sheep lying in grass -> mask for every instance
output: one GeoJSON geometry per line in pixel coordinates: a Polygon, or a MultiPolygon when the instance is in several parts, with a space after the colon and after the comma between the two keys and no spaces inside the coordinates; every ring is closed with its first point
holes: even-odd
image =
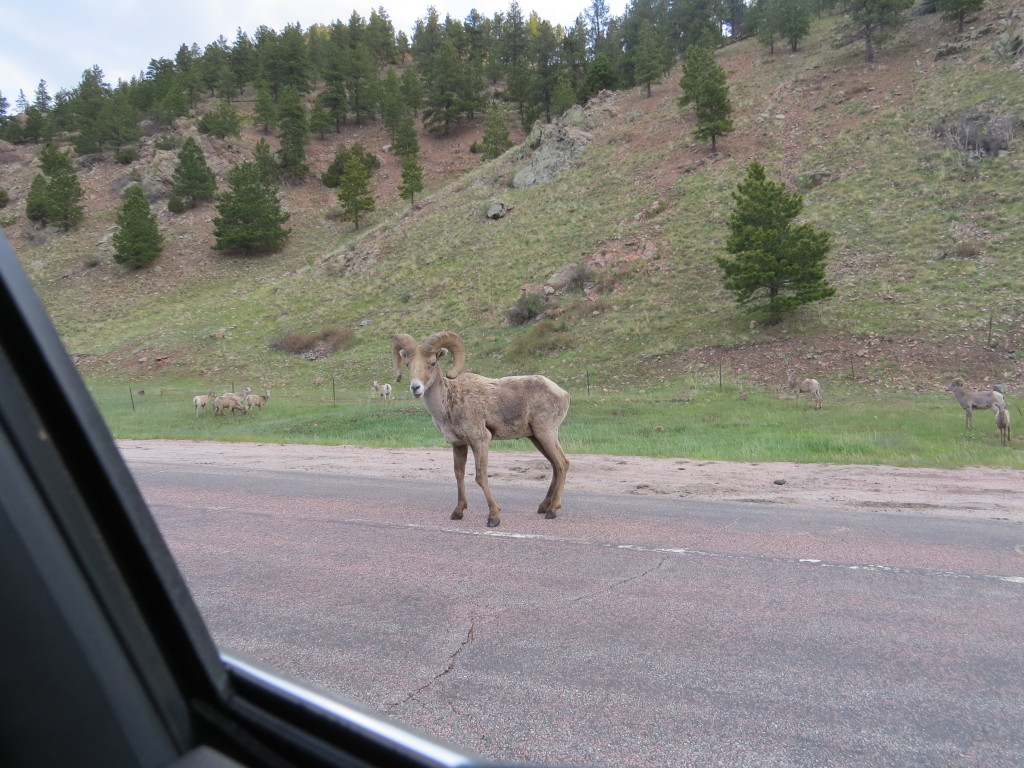
{"type": "Polygon", "coordinates": [[[244,403],[250,411],[254,407],[261,409],[266,405],[270,398],[270,391],[265,389],[265,393],[261,395],[250,393],[245,396],[244,403]]]}
{"type": "Polygon", "coordinates": [[[1004,404],[997,408],[995,421],[1000,437],[1000,444],[1009,446],[1011,437],[1011,422],[1009,408],[1004,404]]]}
{"type": "Polygon", "coordinates": [[[382,384],[375,380],[372,386],[375,392],[382,398],[386,400],[391,399],[392,395],[392,386],[388,383],[384,383],[382,384]]]}
{"type": "Polygon", "coordinates": [[[946,390],[952,392],[957,401],[966,412],[966,429],[973,429],[973,410],[992,410],[998,414],[1000,407],[1006,408],[1003,395],[997,391],[986,390],[980,391],[965,390],[963,381],[959,379],[954,379],[946,390]]]}
{"type": "Polygon", "coordinates": [[[500,510],[489,489],[487,471],[490,441],[528,438],[551,464],[553,473],[549,488],[537,511],[547,518],[556,518],[569,464],[558,439],[559,428],[569,409],[570,395],[545,376],[535,375],[491,379],[465,371],[466,353],[462,339],[451,331],[442,331],[429,336],[420,346],[412,336],[403,333],[393,336],[392,348],[396,382],[401,380],[403,362],[409,372],[409,389],[416,399],[422,399],[436,427],[452,447],[458,499],[450,518],[459,521],[468,505],[464,479],[469,447],[473,450],[476,482],[483,491],[489,508],[487,527],[500,525],[500,510]],[[439,362],[448,353],[454,360],[447,374],[442,373],[439,362]]]}
{"type": "Polygon", "coordinates": [[[197,395],[192,399],[196,417],[198,417],[201,409],[206,409],[207,405],[213,401],[217,395],[211,390],[207,395],[197,395]]]}
{"type": "Polygon", "coordinates": [[[791,369],[787,371],[787,385],[789,389],[796,391],[796,398],[799,403],[800,394],[809,394],[812,399],[815,403],[815,409],[820,409],[822,406],[822,397],[821,386],[818,380],[811,378],[796,379],[795,374],[795,370],[791,369]]]}
{"type": "Polygon", "coordinates": [[[217,397],[212,402],[214,416],[223,415],[225,411],[230,412],[237,410],[245,414],[249,409],[243,400],[237,394],[231,393],[227,393],[217,397]]]}

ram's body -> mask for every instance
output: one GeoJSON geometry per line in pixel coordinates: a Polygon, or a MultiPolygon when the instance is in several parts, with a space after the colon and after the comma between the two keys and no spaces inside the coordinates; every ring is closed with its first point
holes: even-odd
{"type": "Polygon", "coordinates": [[[494,379],[463,371],[466,357],[461,338],[450,332],[440,332],[428,337],[421,346],[409,334],[398,334],[392,339],[396,381],[401,380],[403,363],[408,369],[410,393],[423,400],[435,426],[452,448],[459,497],[451,519],[461,519],[467,506],[464,478],[469,449],[473,449],[476,481],[483,491],[489,507],[488,527],[500,524],[500,510],[489,489],[487,474],[490,441],[528,438],[552,465],[552,479],[548,491],[537,511],[550,519],[557,516],[569,464],[558,440],[559,428],[569,409],[570,395],[552,381],[540,375],[516,376],[494,379]],[[454,361],[447,375],[442,372],[438,362],[449,351],[454,361]]]}

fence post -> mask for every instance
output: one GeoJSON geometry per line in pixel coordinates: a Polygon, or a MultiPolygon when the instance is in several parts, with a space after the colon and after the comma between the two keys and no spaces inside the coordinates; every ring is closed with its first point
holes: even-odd
{"type": "Polygon", "coordinates": [[[129,385],[129,392],[132,408],[134,414],[135,411],[135,407],[133,394],[131,385],[130,387],[129,385]]]}

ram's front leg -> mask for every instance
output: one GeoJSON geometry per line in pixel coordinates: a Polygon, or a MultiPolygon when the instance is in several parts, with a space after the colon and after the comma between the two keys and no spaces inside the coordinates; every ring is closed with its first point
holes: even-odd
{"type": "Polygon", "coordinates": [[[465,486],[465,472],[468,454],[468,445],[453,445],[454,470],[457,486],[457,504],[451,515],[451,519],[456,520],[461,520],[468,505],[465,486]]]}
{"type": "Polygon", "coordinates": [[[487,527],[495,527],[500,525],[500,508],[496,503],[490,490],[488,480],[488,466],[489,446],[488,442],[473,443],[475,471],[475,480],[484,493],[488,505],[489,511],[487,522],[487,527]]]}

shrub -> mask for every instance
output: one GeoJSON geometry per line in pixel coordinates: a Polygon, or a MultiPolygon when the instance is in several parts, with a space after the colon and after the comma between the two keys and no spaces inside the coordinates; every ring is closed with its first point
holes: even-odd
{"type": "Polygon", "coordinates": [[[156,137],[154,141],[154,145],[157,150],[162,150],[166,151],[179,149],[180,144],[179,140],[174,134],[168,133],[163,133],[156,137]]]}
{"type": "Polygon", "coordinates": [[[9,193],[5,189],[0,189],[0,209],[5,208],[9,204],[10,200],[9,193]]]}
{"type": "Polygon", "coordinates": [[[508,324],[512,326],[519,326],[524,325],[540,315],[544,311],[546,300],[540,293],[530,292],[520,296],[515,305],[506,311],[506,319],[508,324]]]}
{"type": "Polygon", "coordinates": [[[591,284],[596,281],[597,276],[594,270],[582,264],[578,264],[569,275],[565,288],[570,291],[582,292],[587,284],[591,284]]]}
{"type": "Polygon", "coordinates": [[[172,196],[168,201],[168,210],[173,213],[182,213],[187,209],[183,201],[178,196],[172,196]]]}
{"type": "Polygon", "coordinates": [[[509,348],[508,355],[511,359],[521,361],[541,355],[560,351],[572,346],[573,337],[566,322],[549,319],[543,319],[534,324],[528,331],[515,339],[509,348]]]}
{"type": "Polygon", "coordinates": [[[137,148],[133,147],[122,147],[117,151],[115,159],[117,163],[124,165],[130,164],[136,160],[138,156],[137,148]]]}
{"type": "Polygon", "coordinates": [[[326,328],[316,333],[304,333],[289,331],[283,334],[271,343],[272,348],[310,360],[322,359],[339,350],[350,348],[354,344],[355,335],[351,330],[326,328]]]}

